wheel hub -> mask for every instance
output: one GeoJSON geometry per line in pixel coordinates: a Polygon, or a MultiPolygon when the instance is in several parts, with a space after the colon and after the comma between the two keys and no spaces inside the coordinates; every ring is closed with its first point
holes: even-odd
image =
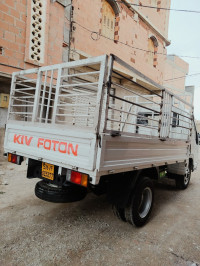
{"type": "Polygon", "coordinates": [[[184,184],[187,185],[190,179],[190,173],[189,169],[187,169],[186,174],[184,176],[184,184]]]}
{"type": "Polygon", "coordinates": [[[146,217],[151,207],[152,203],[152,192],[150,188],[148,187],[146,187],[143,191],[140,204],[139,207],[139,216],[142,218],[146,217]]]}

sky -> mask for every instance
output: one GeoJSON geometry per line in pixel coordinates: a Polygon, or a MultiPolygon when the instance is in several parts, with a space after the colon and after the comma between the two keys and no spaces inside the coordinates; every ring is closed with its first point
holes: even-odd
{"type": "MultiPolygon", "coordinates": [[[[172,44],[167,48],[168,54],[184,55],[189,56],[199,57],[198,59],[193,59],[184,57],[180,57],[184,60],[189,63],[189,75],[197,73],[200,73],[200,17],[200,13],[188,13],[184,12],[170,11],[169,33],[168,37],[172,44]]],[[[195,119],[200,120],[200,75],[196,75],[194,76],[186,78],[186,86],[192,85],[196,86],[195,87],[194,110],[195,119]]],[[[173,9],[179,9],[200,11],[200,0],[172,0],[171,7],[173,9]]]]}

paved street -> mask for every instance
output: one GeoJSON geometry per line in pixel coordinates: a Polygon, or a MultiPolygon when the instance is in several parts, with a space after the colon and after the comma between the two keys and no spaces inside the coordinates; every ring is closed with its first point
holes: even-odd
{"type": "Polygon", "coordinates": [[[16,166],[8,163],[1,157],[0,166],[0,266],[43,265],[154,265],[200,265],[200,180],[198,172],[193,173],[191,183],[188,189],[184,191],[177,191],[173,185],[165,183],[156,185],[155,204],[151,219],[145,227],[138,229],[126,223],[121,222],[113,215],[111,207],[104,196],[98,197],[90,194],[83,201],[69,204],[55,204],[42,201],[34,196],[34,186],[37,180],[29,180],[25,178],[25,166],[16,166]]]}

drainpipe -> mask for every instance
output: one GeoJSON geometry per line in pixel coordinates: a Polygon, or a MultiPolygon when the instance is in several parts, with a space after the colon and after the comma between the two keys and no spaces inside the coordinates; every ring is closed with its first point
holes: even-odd
{"type": "Polygon", "coordinates": [[[69,34],[69,39],[68,54],[68,63],[70,60],[70,56],[71,46],[72,32],[72,22],[73,10],[72,1],[74,0],[71,0],[70,7],[70,14],[69,21],[70,25],[69,34]]]}

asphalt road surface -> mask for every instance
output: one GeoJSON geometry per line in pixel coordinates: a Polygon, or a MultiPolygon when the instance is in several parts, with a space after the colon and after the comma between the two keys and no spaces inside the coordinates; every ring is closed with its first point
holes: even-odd
{"type": "Polygon", "coordinates": [[[119,220],[113,215],[111,206],[107,201],[105,196],[98,197],[90,193],[83,201],[67,204],[56,204],[43,201],[34,196],[34,187],[37,179],[30,180],[26,179],[26,165],[16,166],[6,162],[4,158],[0,158],[0,266],[43,265],[110,265],[163,265],[193,265],[200,265],[200,176],[197,170],[193,173],[190,185],[187,190],[181,191],[177,190],[171,181],[163,184],[157,184],[155,188],[155,205],[149,223],[143,227],[139,229],[119,220]]]}

